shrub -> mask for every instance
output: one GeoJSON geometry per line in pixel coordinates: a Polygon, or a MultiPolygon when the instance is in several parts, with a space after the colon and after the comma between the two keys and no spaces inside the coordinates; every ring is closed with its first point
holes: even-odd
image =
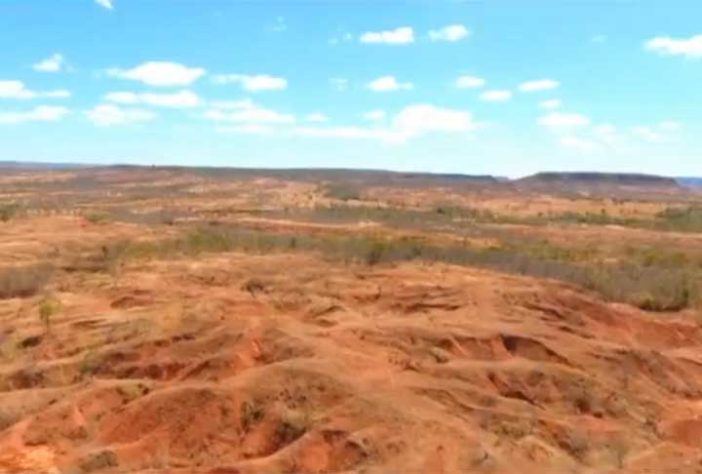
{"type": "Polygon", "coordinates": [[[0,299],[20,297],[27,297],[35,295],[43,289],[50,279],[53,269],[51,265],[44,263],[24,266],[7,267],[0,269],[0,299]]]}
{"type": "Polygon", "coordinates": [[[101,224],[105,223],[109,221],[109,215],[104,212],[95,211],[88,213],[84,216],[87,221],[93,224],[101,224]]]}
{"type": "Polygon", "coordinates": [[[343,201],[356,200],[360,200],[361,196],[359,190],[354,186],[349,184],[339,183],[335,183],[333,184],[327,185],[324,194],[326,197],[343,201]]]}
{"type": "Polygon", "coordinates": [[[263,406],[255,401],[246,401],[241,405],[240,412],[240,420],[242,428],[247,433],[252,427],[263,419],[265,414],[263,406]]]}
{"type": "Polygon", "coordinates": [[[40,319],[46,330],[49,332],[51,324],[51,319],[53,315],[60,311],[61,305],[60,301],[52,297],[48,296],[40,302],[39,309],[39,313],[40,319]]]}
{"type": "Polygon", "coordinates": [[[0,221],[5,222],[10,220],[15,217],[18,211],[18,206],[15,204],[0,204],[0,221]]]}

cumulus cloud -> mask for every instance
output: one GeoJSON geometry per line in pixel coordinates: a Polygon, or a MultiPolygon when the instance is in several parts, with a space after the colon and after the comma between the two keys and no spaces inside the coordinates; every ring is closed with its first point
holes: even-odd
{"type": "Polygon", "coordinates": [[[543,109],[550,110],[559,109],[562,105],[562,104],[561,100],[557,99],[548,99],[550,100],[545,100],[539,103],[539,107],[543,109]]]}
{"type": "Polygon", "coordinates": [[[630,128],[632,135],[645,141],[654,143],[663,141],[664,137],[662,133],[655,129],[651,127],[643,126],[638,126],[630,128]]]}
{"type": "Polygon", "coordinates": [[[267,125],[253,124],[246,124],[244,125],[240,125],[220,126],[215,129],[219,132],[230,133],[234,133],[248,135],[272,135],[276,130],[272,127],[267,125]]]}
{"type": "Polygon", "coordinates": [[[63,55],[57,53],[43,60],[36,63],[32,66],[35,71],[42,72],[53,73],[60,72],[64,68],[65,64],[65,60],[63,55]]]}
{"type": "Polygon", "coordinates": [[[386,112],[383,110],[377,109],[364,113],[362,117],[366,120],[369,121],[379,121],[384,120],[386,116],[386,112]]]}
{"type": "Polygon", "coordinates": [[[105,101],[114,103],[134,105],[140,104],[160,107],[177,108],[190,108],[199,106],[202,102],[199,96],[188,89],[173,93],[145,93],[123,92],[110,92],[103,97],[105,101]]]}
{"type": "Polygon", "coordinates": [[[126,69],[112,68],[106,71],[106,75],[121,79],[138,81],[151,86],[185,86],[193,83],[206,74],[206,69],[195,67],[189,67],[178,63],[168,62],[150,61],[142,64],[131,69],[126,69]]]}
{"type": "Polygon", "coordinates": [[[470,35],[470,32],[464,25],[458,24],[449,25],[437,30],[431,30],[428,35],[430,40],[436,42],[440,41],[449,42],[456,42],[466,38],[470,35]]]}
{"type": "Polygon", "coordinates": [[[348,79],[344,78],[340,78],[336,77],[338,78],[331,78],[329,81],[330,85],[338,91],[342,92],[347,90],[349,85],[349,83],[348,79]]]}
{"type": "Polygon", "coordinates": [[[111,10],[113,9],[113,0],[95,0],[95,3],[102,7],[106,9],[111,10]]]}
{"type": "Polygon", "coordinates": [[[409,82],[400,82],[393,76],[384,76],[374,80],[367,84],[367,88],[375,92],[389,92],[403,90],[409,90],[413,89],[414,85],[409,82]]]}
{"type": "Polygon", "coordinates": [[[354,39],[352,34],[347,32],[343,32],[345,33],[340,33],[337,35],[329,39],[328,42],[329,45],[335,46],[341,43],[346,43],[350,42],[354,39]]]}
{"type": "Polygon", "coordinates": [[[34,91],[27,88],[23,82],[14,80],[10,80],[6,81],[0,81],[0,99],[8,99],[27,100],[40,98],[61,99],[70,97],[71,93],[68,91],[63,89],[50,91],[34,91]]]}
{"type": "Polygon", "coordinates": [[[689,58],[702,58],[702,34],[685,39],[678,39],[665,36],[654,37],[645,43],[645,49],[662,55],[683,56],[689,58]]]}
{"type": "Polygon", "coordinates": [[[461,89],[474,88],[478,88],[482,87],[486,84],[486,80],[482,78],[468,75],[463,75],[465,76],[461,76],[457,79],[455,84],[457,88],[461,89]]]}
{"type": "Polygon", "coordinates": [[[511,100],[512,96],[512,92],[507,90],[490,90],[492,91],[487,91],[480,95],[480,99],[487,102],[503,102],[511,100]]]}
{"type": "Polygon", "coordinates": [[[221,104],[217,107],[214,107],[205,112],[204,118],[217,122],[244,124],[292,124],[296,122],[295,116],[270,109],[260,106],[250,101],[241,101],[225,104],[221,104]]]}
{"type": "Polygon", "coordinates": [[[597,143],[589,140],[578,137],[571,136],[560,137],[559,142],[562,147],[569,148],[581,152],[587,152],[592,151],[598,148],[597,143]]]}
{"type": "Polygon", "coordinates": [[[296,127],[291,131],[295,135],[306,137],[319,138],[356,139],[369,140],[396,141],[400,137],[395,133],[388,130],[349,126],[343,127],[296,127]]]}
{"type": "MultiPolygon", "coordinates": [[[[378,140],[395,143],[400,143],[416,137],[431,133],[464,133],[474,131],[477,127],[469,111],[443,108],[428,104],[416,104],[405,107],[393,117],[388,127],[358,127],[354,126],[338,127],[296,127],[294,133],[302,136],[322,138],[363,139],[378,140]]],[[[380,120],[386,116],[382,111],[373,111],[365,115],[367,119],[374,121],[380,120]]]]}
{"type": "Polygon", "coordinates": [[[429,132],[453,132],[470,131],[476,128],[470,112],[459,110],[442,108],[426,104],[419,104],[406,107],[396,115],[393,121],[394,127],[402,133],[412,136],[423,134],[429,132]]]}
{"type": "Polygon", "coordinates": [[[542,79],[538,80],[530,81],[520,84],[518,88],[522,92],[535,92],[554,89],[560,86],[560,82],[550,79],[542,79]]]}
{"type": "Polygon", "coordinates": [[[400,27],[393,30],[382,31],[378,32],[369,32],[363,33],[360,37],[360,42],[367,44],[377,44],[404,45],[414,43],[415,39],[413,27],[400,27]]]}
{"type": "Polygon", "coordinates": [[[539,124],[547,127],[556,129],[563,128],[579,127],[588,125],[590,123],[590,119],[583,115],[575,113],[564,113],[554,112],[543,116],[539,120],[539,124]]]}
{"type": "Polygon", "coordinates": [[[96,125],[103,127],[150,121],[156,118],[156,114],[148,110],[137,108],[126,108],[111,104],[101,104],[96,106],[92,109],[85,112],[87,118],[96,125]]]}
{"type": "Polygon", "coordinates": [[[58,121],[65,117],[69,112],[69,108],[58,106],[38,106],[28,111],[16,112],[0,112],[0,124],[16,124],[28,122],[53,122],[58,121]]]}
{"type": "Polygon", "coordinates": [[[277,16],[273,24],[269,26],[269,30],[276,33],[281,33],[287,31],[288,27],[285,18],[282,16],[277,16]]]}
{"type": "Polygon", "coordinates": [[[667,121],[660,122],[658,126],[663,130],[668,131],[674,131],[678,130],[683,126],[679,123],[674,121],[667,120],[667,121]]]}
{"type": "Polygon", "coordinates": [[[322,113],[316,112],[317,113],[312,113],[305,116],[304,119],[308,122],[321,123],[329,121],[329,120],[328,116],[322,113]]]}
{"type": "Polygon", "coordinates": [[[212,81],[216,84],[240,84],[243,89],[250,92],[272,91],[285,90],[289,84],[285,78],[272,76],[264,74],[255,75],[235,74],[215,75],[212,81]]]}

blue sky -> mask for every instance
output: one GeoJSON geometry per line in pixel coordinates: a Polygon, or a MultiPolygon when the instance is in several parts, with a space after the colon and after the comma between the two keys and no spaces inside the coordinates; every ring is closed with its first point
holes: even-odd
{"type": "Polygon", "coordinates": [[[0,160],[274,167],[355,167],[518,176],[541,170],[635,171],[671,175],[702,175],[702,1],[683,1],[389,1],[61,0],[0,0],[0,40],[4,46],[0,59],[0,160]]]}

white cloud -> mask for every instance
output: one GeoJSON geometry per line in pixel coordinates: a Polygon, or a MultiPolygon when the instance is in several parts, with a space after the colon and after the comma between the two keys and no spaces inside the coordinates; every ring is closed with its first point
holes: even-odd
{"type": "Polygon", "coordinates": [[[461,132],[474,130],[476,126],[469,111],[441,108],[432,105],[424,104],[419,104],[406,107],[396,115],[393,121],[393,125],[395,129],[404,135],[415,136],[430,132],[461,132]]]}
{"type": "Polygon", "coordinates": [[[7,81],[0,81],[0,99],[10,99],[27,100],[41,98],[61,99],[70,97],[71,95],[70,91],[64,90],[58,90],[39,92],[28,89],[22,81],[9,80],[7,81]]]}
{"type": "Polygon", "coordinates": [[[397,141],[402,140],[400,136],[394,132],[389,130],[368,128],[360,127],[348,126],[346,127],[295,127],[292,131],[294,135],[316,138],[358,139],[365,139],[387,141],[397,141]]]}
{"type": "MultiPolygon", "coordinates": [[[[442,108],[428,104],[418,104],[407,106],[394,116],[387,126],[349,126],[295,125],[295,117],[260,107],[248,101],[219,104],[221,108],[214,108],[206,113],[205,117],[220,124],[217,128],[218,131],[246,134],[270,134],[316,138],[363,140],[377,140],[389,143],[402,143],[412,138],[431,133],[464,133],[473,131],[478,128],[469,111],[442,108]],[[225,104],[230,108],[222,108],[225,104]]],[[[380,109],[364,114],[364,118],[377,122],[386,116],[380,109]]]]}
{"type": "Polygon", "coordinates": [[[614,136],[617,132],[617,128],[611,124],[602,124],[594,127],[593,131],[597,136],[601,138],[614,136]]]}
{"type": "Polygon", "coordinates": [[[288,84],[286,78],[272,76],[263,74],[259,75],[231,74],[227,74],[225,75],[218,75],[213,78],[213,82],[217,84],[240,84],[245,91],[253,92],[283,90],[287,88],[288,84]]]}
{"type": "Polygon", "coordinates": [[[111,10],[113,9],[113,0],[95,0],[95,3],[106,9],[111,10]]]}
{"type": "Polygon", "coordinates": [[[108,104],[100,104],[90,110],[85,112],[88,119],[98,126],[104,126],[123,125],[131,123],[143,122],[152,120],[156,118],[156,114],[148,110],[136,108],[124,108],[116,105],[108,104]]]}
{"type": "Polygon", "coordinates": [[[534,92],[554,89],[560,86],[560,82],[550,79],[543,79],[539,80],[525,82],[519,85],[519,90],[522,92],[534,92]]]}
{"type": "Polygon", "coordinates": [[[250,101],[242,101],[238,103],[231,103],[226,107],[213,108],[205,112],[204,117],[217,122],[251,124],[291,124],[296,122],[296,118],[292,115],[279,112],[259,106],[250,101]]]}
{"type": "Polygon", "coordinates": [[[561,100],[557,99],[552,99],[548,100],[545,100],[541,102],[540,101],[539,107],[543,109],[550,110],[559,109],[562,105],[562,104],[561,100]]]}
{"type": "Polygon", "coordinates": [[[413,28],[409,27],[402,27],[392,30],[377,32],[369,32],[363,33],[360,37],[361,43],[372,44],[382,44],[399,45],[410,44],[415,41],[414,32],[413,28]]]}
{"type": "Polygon", "coordinates": [[[590,119],[583,115],[575,113],[566,113],[554,112],[544,116],[539,119],[539,124],[551,128],[565,128],[585,126],[590,123],[590,119]]]}
{"type": "Polygon", "coordinates": [[[659,122],[659,126],[662,130],[669,131],[674,131],[678,130],[682,127],[680,123],[673,121],[667,120],[669,121],[664,121],[660,123],[659,122]]]}
{"type": "Polygon", "coordinates": [[[32,66],[35,71],[42,72],[53,73],[61,71],[65,65],[65,61],[64,57],[60,54],[57,53],[37,63],[32,66]]]}
{"type": "Polygon", "coordinates": [[[247,124],[243,125],[221,126],[216,128],[217,132],[233,133],[251,135],[270,135],[274,133],[275,129],[272,127],[266,125],[252,124],[247,124]]]}
{"type": "Polygon", "coordinates": [[[375,92],[388,92],[402,90],[410,90],[414,87],[412,83],[408,82],[401,83],[393,76],[384,76],[374,80],[367,84],[367,88],[375,92]]]}
{"type": "Polygon", "coordinates": [[[190,85],[206,74],[205,69],[188,67],[179,63],[151,61],[147,62],[128,70],[113,68],[106,71],[107,75],[115,78],[138,81],[151,86],[181,86],[190,85]]]}
{"type": "Polygon", "coordinates": [[[183,90],[175,93],[145,93],[123,92],[112,92],[105,95],[104,100],[110,102],[133,105],[140,104],[162,107],[177,108],[189,108],[199,106],[202,102],[199,96],[191,91],[187,90],[183,90]]]}
{"type": "Polygon", "coordinates": [[[564,136],[566,137],[561,137],[559,141],[560,145],[566,148],[570,148],[580,152],[586,152],[594,150],[598,148],[598,145],[594,142],[588,140],[573,136],[564,136]]]}
{"type": "Polygon", "coordinates": [[[632,135],[645,141],[654,143],[664,141],[664,136],[656,130],[650,127],[642,126],[638,126],[630,128],[632,135]]]}
{"type": "Polygon", "coordinates": [[[463,89],[470,88],[478,88],[482,87],[486,84],[486,80],[482,78],[477,77],[468,75],[463,75],[465,76],[461,76],[457,79],[455,84],[457,88],[463,89]]]}
{"type": "Polygon", "coordinates": [[[340,33],[336,36],[333,37],[328,40],[328,44],[334,46],[335,46],[343,42],[346,43],[353,41],[353,36],[351,33],[345,32],[347,33],[340,33]]]}
{"type": "Polygon", "coordinates": [[[386,112],[383,110],[377,109],[365,113],[363,114],[363,118],[368,121],[379,121],[384,120],[386,116],[386,112]]]}
{"type": "Polygon", "coordinates": [[[38,106],[28,111],[20,112],[0,112],[0,124],[16,124],[35,121],[46,122],[51,122],[60,120],[66,116],[69,112],[68,108],[57,106],[38,106]]]}
{"type": "Polygon", "coordinates": [[[502,102],[509,101],[512,97],[512,92],[505,90],[490,90],[492,91],[487,91],[480,95],[480,99],[484,101],[491,102],[502,102]]]}
{"type": "Polygon", "coordinates": [[[329,81],[330,85],[340,92],[346,91],[348,89],[349,83],[348,79],[344,78],[331,78],[329,81]]]}
{"type": "Polygon", "coordinates": [[[283,16],[280,16],[276,17],[275,21],[269,28],[269,30],[273,32],[280,33],[284,32],[288,29],[286,21],[284,17],[283,16]]]}
{"type": "Polygon", "coordinates": [[[328,116],[322,113],[316,112],[317,113],[312,113],[305,116],[305,121],[310,122],[319,123],[328,122],[329,120],[328,116]]]}
{"type": "Polygon", "coordinates": [[[645,49],[664,55],[677,55],[689,58],[702,58],[702,34],[685,39],[677,39],[669,37],[656,37],[651,39],[645,43],[645,49]]]}
{"type": "Polygon", "coordinates": [[[431,41],[435,41],[456,42],[468,37],[471,33],[464,25],[458,24],[453,25],[449,25],[440,29],[429,31],[429,37],[431,41]]]}

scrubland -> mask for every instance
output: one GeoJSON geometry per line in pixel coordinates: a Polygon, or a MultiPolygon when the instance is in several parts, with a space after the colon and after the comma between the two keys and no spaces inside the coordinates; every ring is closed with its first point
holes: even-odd
{"type": "Polygon", "coordinates": [[[63,171],[12,171],[0,175],[0,472],[417,473],[699,473],[702,452],[702,193],[684,188],[608,184],[588,190],[548,185],[359,173],[114,167],[63,171]]]}

